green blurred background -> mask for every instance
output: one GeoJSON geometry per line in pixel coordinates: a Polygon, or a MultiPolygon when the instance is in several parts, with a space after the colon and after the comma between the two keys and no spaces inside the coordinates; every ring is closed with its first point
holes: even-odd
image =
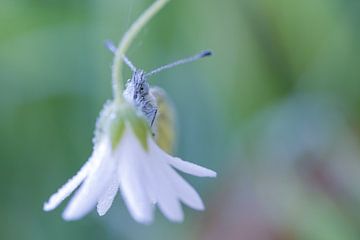
{"type": "Polygon", "coordinates": [[[357,0],[274,0],[270,1],[250,0],[172,0],[141,33],[128,53],[129,58],[137,65],[147,70],[206,49],[213,49],[214,57],[164,72],[153,78],[151,83],[165,88],[177,107],[178,133],[177,155],[187,160],[215,169],[218,173],[218,179],[198,179],[185,176],[199,190],[207,208],[205,212],[197,212],[185,207],[186,217],[184,224],[169,223],[159,212],[153,225],[145,226],[134,223],[119,196],[106,216],[98,217],[95,211],[80,221],[66,222],[60,219],[64,204],[52,213],[42,212],[43,202],[60,186],[79,169],[91,152],[91,140],[96,118],[104,102],[111,97],[110,69],[112,56],[104,46],[104,40],[111,39],[117,42],[132,22],[153,1],[147,0],[58,1],[52,0],[0,0],[0,215],[0,239],[175,239],[308,240],[341,240],[360,239],[360,4],[357,0]]]}

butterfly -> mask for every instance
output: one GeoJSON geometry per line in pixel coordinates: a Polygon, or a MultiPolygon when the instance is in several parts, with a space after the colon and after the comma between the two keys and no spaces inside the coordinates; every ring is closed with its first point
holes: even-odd
{"type": "MultiPolygon", "coordinates": [[[[127,102],[133,105],[138,112],[143,115],[152,131],[158,145],[165,151],[169,153],[173,151],[175,139],[175,114],[173,106],[165,91],[159,87],[149,85],[148,78],[164,70],[183,64],[195,61],[208,56],[213,55],[211,51],[206,50],[194,55],[159,67],[147,72],[138,68],[125,56],[123,58],[127,66],[132,70],[132,77],[127,81],[123,95],[127,102]]],[[[105,43],[108,49],[114,53],[115,53],[116,49],[115,45],[110,41],[106,41],[105,43]]]]}

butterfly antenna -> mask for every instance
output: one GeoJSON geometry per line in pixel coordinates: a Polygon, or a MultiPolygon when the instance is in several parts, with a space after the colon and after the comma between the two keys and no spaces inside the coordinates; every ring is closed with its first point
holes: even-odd
{"type": "MultiPolygon", "coordinates": [[[[117,49],[113,42],[110,40],[106,40],[105,43],[106,48],[108,48],[111,52],[115,54],[115,53],[117,49]]],[[[125,56],[123,56],[123,59],[127,66],[128,66],[134,73],[137,69],[131,61],[125,56]]]]}
{"type": "Polygon", "coordinates": [[[184,59],[179,60],[169,64],[162,66],[151,71],[145,74],[145,76],[151,76],[160,72],[167,69],[175,67],[175,66],[191,62],[198,60],[205,57],[213,55],[212,54],[212,52],[208,50],[206,50],[195,55],[184,59]]]}

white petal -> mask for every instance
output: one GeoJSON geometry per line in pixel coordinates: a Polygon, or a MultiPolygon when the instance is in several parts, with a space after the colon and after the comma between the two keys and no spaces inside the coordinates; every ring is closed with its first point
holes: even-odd
{"type": "Polygon", "coordinates": [[[157,203],[159,207],[162,212],[169,220],[177,222],[182,222],[184,217],[182,209],[176,193],[171,181],[168,176],[168,172],[170,167],[166,162],[163,155],[164,151],[158,151],[154,146],[156,145],[151,137],[148,141],[150,153],[148,155],[147,159],[143,159],[143,163],[146,167],[146,176],[156,184],[156,188],[152,190],[155,191],[155,198],[157,199],[157,203]]]}
{"type": "Polygon", "coordinates": [[[166,174],[166,167],[157,160],[154,159],[148,163],[152,163],[152,177],[158,186],[155,190],[156,197],[158,206],[164,215],[169,219],[173,221],[178,222],[183,221],[183,212],[181,206],[174,189],[171,183],[166,174]]]}
{"type": "Polygon", "coordinates": [[[190,162],[184,161],[179,158],[173,157],[168,154],[160,148],[157,145],[153,140],[151,137],[148,142],[149,142],[150,148],[154,153],[165,158],[165,161],[177,169],[185,173],[200,177],[216,177],[217,175],[215,171],[206,168],[195,164],[190,162]]]}
{"type": "Polygon", "coordinates": [[[48,211],[52,210],[55,208],[66,198],[76,189],[85,178],[87,175],[91,165],[92,158],[90,158],[81,168],[77,173],[77,174],[70,179],[69,179],[67,183],[62,186],[56,193],[52,195],[48,201],[44,204],[43,209],[43,210],[48,211]]]}
{"type": "Polygon", "coordinates": [[[180,200],[190,207],[197,210],[204,210],[204,205],[199,195],[198,194],[190,184],[186,181],[176,172],[171,168],[169,167],[168,173],[169,179],[173,184],[173,186],[175,189],[177,195],[180,200]]]}
{"type": "Polygon", "coordinates": [[[141,165],[141,161],[143,157],[143,149],[139,142],[130,129],[126,129],[124,134],[123,139],[119,147],[120,148],[118,157],[120,160],[119,168],[118,171],[120,183],[120,189],[123,196],[125,202],[128,208],[130,213],[135,220],[141,223],[150,223],[153,219],[153,205],[146,191],[145,186],[143,166],[141,165]]]}
{"type": "Polygon", "coordinates": [[[170,164],[177,169],[185,173],[200,177],[216,177],[217,175],[215,171],[211,170],[201,166],[197,165],[193,163],[181,160],[181,159],[169,156],[167,159],[167,160],[169,163],[170,164]]]}
{"type": "Polygon", "coordinates": [[[114,199],[119,188],[119,181],[117,177],[117,174],[113,174],[112,178],[108,187],[106,191],[101,197],[97,204],[97,211],[100,216],[104,216],[111,206],[114,199]]]}
{"type": "Polygon", "coordinates": [[[82,217],[88,213],[94,206],[95,208],[96,203],[108,185],[114,170],[114,161],[110,154],[111,148],[111,144],[106,140],[101,140],[98,145],[95,149],[93,154],[94,162],[89,172],[88,176],[80,188],[70,202],[66,208],[63,214],[63,218],[66,220],[76,220],[82,217]]]}

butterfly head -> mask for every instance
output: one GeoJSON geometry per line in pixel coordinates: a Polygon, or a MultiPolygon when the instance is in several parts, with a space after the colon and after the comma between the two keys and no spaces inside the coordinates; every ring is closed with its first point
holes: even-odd
{"type": "Polygon", "coordinates": [[[137,69],[137,70],[133,72],[131,79],[128,80],[124,93],[124,96],[128,102],[135,103],[135,104],[142,101],[149,93],[149,85],[146,78],[145,73],[143,70],[137,69]]]}

